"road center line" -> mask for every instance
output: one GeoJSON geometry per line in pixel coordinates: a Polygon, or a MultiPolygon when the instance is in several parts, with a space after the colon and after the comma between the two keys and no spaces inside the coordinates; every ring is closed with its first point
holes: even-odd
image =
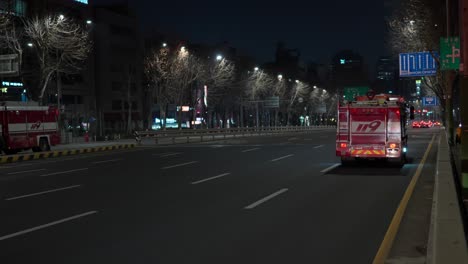
{"type": "Polygon", "coordinates": [[[197,184],[201,183],[215,179],[223,177],[232,174],[230,173],[225,173],[212,177],[197,181],[190,183],[194,185],[197,184]]]}
{"type": "Polygon", "coordinates": [[[251,148],[253,149],[249,149],[241,151],[242,152],[244,153],[253,151],[261,149],[259,148],[251,148]]]}
{"type": "Polygon", "coordinates": [[[81,168],[83,169],[78,169],[65,171],[52,173],[40,175],[40,176],[44,177],[45,176],[49,176],[63,174],[71,173],[81,171],[88,170],[88,168],[81,168]]]}
{"type": "Polygon", "coordinates": [[[341,163],[336,163],[338,164],[335,164],[321,171],[323,173],[325,173],[341,165],[339,164],[341,163]]]}
{"type": "Polygon", "coordinates": [[[4,199],[8,201],[20,199],[29,197],[36,196],[44,194],[56,192],[81,187],[81,185],[75,185],[71,186],[62,188],[55,189],[41,192],[29,194],[27,195],[18,196],[10,198],[4,199]]]}
{"type": "MultiPolygon", "coordinates": [[[[423,157],[418,166],[415,173],[412,178],[393,216],[389,226],[374,259],[372,263],[376,264],[384,262],[389,254],[398,231],[405,212],[410,199],[414,191],[416,185],[424,167],[434,142],[436,135],[433,135],[431,140],[425,152],[423,157]]],[[[439,139],[439,145],[440,143],[440,137],[439,139]]]]}
{"type": "Polygon", "coordinates": [[[312,148],[317,149],[323,147],[325,145],[320,145],[312,148]]]}
{"type": "Polygon", "coordinates": [[[287,188],[283,188],[285,189],[282,189],[261,199],[245,207],[244,209],[252,209],[269,200],[289,190],[287,188]]]}
{"type": "Polygon", "coordinates": [[[281,157],[271,160],[273,162],[275,162],[283,159],[288,158],[292,156],[294,156],[294,154],[291,154],[281,157]]]}
{"type": "Polygon", "coordinates": [[[166,169],[170,169],[172,168],[184,166],[196,163],[198,163],[198,161],[193,161],[185,163],[169,166],[161,168],[164,170],[166,169]]]}
{"type": "Polygon", "coordinates": [[[123,159],[111,159],[113,160],[108,160],[100,161],[92,162],[92,164],[98,164],[107,163],[120,161],[123,159]]]}
{"type": "Polygon", "coordinates": [[[11,175],[20,174],[32,172],[43,171],[47,169],[36,169],[34,170],[29,170],[25,171],[13,172],[7,173],[7,175],[11,175]]]}
{"type": "Polygon", "coordinates": [[[0,237],[0,241],[1,241],[18,236],[19,236],[35,231],[49,227],[80,218],[94,214],[98,213],[98,211],[90,211],[85,213],[73,216],[59,220],[46,224],[35,227],[21,231],[11,234],[0,237]]]}

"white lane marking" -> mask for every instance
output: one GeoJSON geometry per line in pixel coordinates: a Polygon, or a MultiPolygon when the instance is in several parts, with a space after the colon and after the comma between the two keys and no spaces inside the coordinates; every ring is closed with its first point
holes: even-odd
{"type": "Polygon", "coordinates": [[[298,139],[297,137],[291,137],[293,138],[289,138],[288,141],[292,141],[298,139]]]}
{"type": "Polygon", "coordinates": [[[294,156],[294,154],[291,154],[284,156],[271,160],[271,161],[274,162],[287,158],[288,158],[292,156],[294,156]]]}
{"type": "Polygon", "coordinates": [[[320,146],[312,147],[315,149],[323,147],[325,145],[318,145],[320,146]]]}
{"type": "Polygon", "coordinates": [[[212,177],[197,181],[190,183],[194,185],[197,184],[201,183],[215,179],[223,177],[232,174],[230,173],[225,173],[212,177]]]}
{"type": "Polygon", "coordinates": [[[341,163],[336,163],[338,164],[335,164],[321,171],[323,173],[327,172],[341,165],[339,164],[341,163]]]}
{"type": "Polygon", "coordinates": [[[88,168],[81,168],[83,169],[78,169],[65,171],[52,173],[40,175],[41,176],[49,176],[63,174],[71,173],[81,171],[88,170],[88,168]]]}
{"type": "Polygon", "coordinates": [[[0,237],[0,241],[1,241],[18,236],[19,236],[35,231],[49,227],[56,225],[73,220],[87,216],[98,213],[98,211],[90,211],[85,213],[73,216],[59,220],[46,224],[31,228],[21,231],[11,234],[0,237]]]}
{"type": "Polygon", "coordinates": [[[269,200],[289,190],[287,188],[283,188],[285,189],[282,189],[261,199],[245,207],[244,209],[252,209],[269,200]]]}
{"type": "Polygon", "coordinates": [[[81,185],[75,185],[71,186],[62,188],[55,189],[41,192],[29,194],[27,195],[18,196],[5,199],[6,200],[8,201],[20,199],[29,197],[36,196],[44,194],[56,192],[81,187],[81,185]]]}
{"type": "Polygon", "coordinates": [[[120,161],[123,159],[111,159],[113,160],[108,160],[100,161],[92,162],[92,164],[98,164],[107,163],[120,161]]]}
{"type": "Polygon", "coordinates": [[[34,170],[29,170],[25,171],[13,172],[7,173],[7,175],[11,175],[20,174],[32,172],[43,171],[47,169],[36,169],[34,170]]]}
{"type": "Polygon", "coordinates": [[[167,153],[169,154],[160,155],[160,157],[166,157],[179,155],[182,153],[167,153]]]}
{"type": "Polygon", "coordinates": [[[249,152],[261,149],[259,148],[251,148],[253,149],[249,149],[241,151],[241,152],[246,153],[244,152],[249,152]]]}
{"type": "Polygon", "coordinates": [[[166,169],[170,169],[172,168],[184,166],[196,163],[199,161],[191,161],[193,162],[189,162],[175,165],[165,167],[161,168],[164,170],[166,169]]]}

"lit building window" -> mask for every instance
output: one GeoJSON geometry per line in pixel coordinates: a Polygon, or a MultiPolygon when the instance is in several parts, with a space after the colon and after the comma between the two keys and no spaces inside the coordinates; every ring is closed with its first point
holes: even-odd
{"type": "Polygon", "coordinates": [[[88,4],[88,0],[75,0],[73,1],[79,2],[84,4],[88,4]]]}

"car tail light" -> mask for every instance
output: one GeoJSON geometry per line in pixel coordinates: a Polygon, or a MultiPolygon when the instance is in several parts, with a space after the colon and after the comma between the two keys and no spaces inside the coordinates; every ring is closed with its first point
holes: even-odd
{"type": "Polygon", "coordinates": [[[397,146],[397,144],[393,143],[392,143],[389,145],[391,149],[395,149],[397,146]]]}
{"type": "Polygon", "coordinates": [[[342,148],[346,148],[347,147],[347,143],[341,143],[340,146],[342,148]]]}

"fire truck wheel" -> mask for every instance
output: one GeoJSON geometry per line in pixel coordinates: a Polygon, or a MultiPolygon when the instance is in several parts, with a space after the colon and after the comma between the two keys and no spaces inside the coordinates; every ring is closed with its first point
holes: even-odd
{"type": "Polygon", "coordinates": [[[12,149],[11,149],[4,150],[5,154],[8,155],[13,155],[18,153],[18,150],[12,149]]]}
{"type": "Polygon", "coordinates": [[[39,143],[39,147],[40,151],[50,151],[50,146],[48,142],[47,138],[41,138],[39,143]]]}

